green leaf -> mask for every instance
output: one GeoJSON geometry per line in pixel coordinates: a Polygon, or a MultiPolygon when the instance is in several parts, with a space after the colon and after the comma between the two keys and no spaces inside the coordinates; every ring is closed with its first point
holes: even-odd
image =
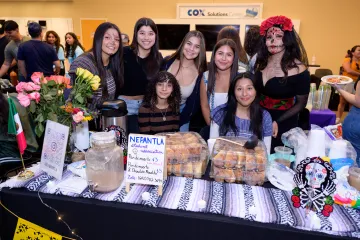
{"type": "Polygon", "coordinates": [[[44,94],[44,99],[47,101],[52,101],[53,99],[53,98],[50,94],[46,94],[45,96],[44,94]]]}
{"type": "Polygon", "coordinates": [[[58,90],[55,88],[54,88],[50,90],[48,94],[54,97],[56,97],[58,93],[58,90]]]}
{"type": "Polygon", "coordinates": [[[58,120],[58,119],[57,115],[52,112],[51,111],[48,115],[48,119],[52,121],[57,122],[58,120]]]}
{"type": "Polygon", "coordinates": [[[56,82],[54,80],[50,80],[49,82],[48,80],[47,86],[51,87],[56,85],[56,82]]]}
{"type": "Polygon", "coordinates": [[[84,102],[84,98],[80,95],[74,98],[80,103],[83,104],[84,102]]]}
{"type": "Polygon", "coordinates": [[[31,101],[30,106],[30,111],[31,113],[35,113],[36,109],[36,105],[34,101],[31,101]]]}
{"type": "Polygon", "coordinates": [[[44,127],[42,123],[38,123],[40,124],[37,124],[35,128],[35,132],[38,137],[41,137],[44,131],[44,127]]]}
{"type": "Polygon", "coordinates": [[[41,123],[44,121],[44,118],[41,112],[36,118],[35,121],[41,123]]]}

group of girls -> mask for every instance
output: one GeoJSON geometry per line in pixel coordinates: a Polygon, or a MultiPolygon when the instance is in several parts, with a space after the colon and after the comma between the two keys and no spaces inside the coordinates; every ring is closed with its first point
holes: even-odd
{"type": "MultiPolygon", "coordinates": [[[[269,150],[281,144],[281,134],[297,126],[299,112],[305,107],[310,85],[310,76],[307,70],[307,60],[306,53],[290,19],[283,17],[275,17],[264,21],[261,26],[250,29],[246,37],[245,45],[249,50],[247,55],[241,44],[238,32],[233,27],[226,27],[219,32],[218,41],[213,50],[209,65],[207,65],[204,35],[198,31],[189,31],[175,53],[164,58],[159,51],[159,43],[157,27],[153,20],[146,18],[139,19],[135,25],[131,46],[122,47],[121,33],[117,26],[108,22],[101,24],[95,33],[92,49],[78,57],[71,64],[69,73],[72,79],[75,79],[76,68],[83,67],[101,76],[101,86],[94,94],[92,107],[97,108],[103,101],[119,98],[126,102],[128,110],[128,132],[152,134],[169,131],[189,131],[189,124],[191,117],[201,109],[206,125],[201,132],[204,138],[226,135],[235,136],[248,136],[254,134],[264,140],[269,150]]],[[[68,56],[76,51],[74,44],[66,51],[68,56]]]]}

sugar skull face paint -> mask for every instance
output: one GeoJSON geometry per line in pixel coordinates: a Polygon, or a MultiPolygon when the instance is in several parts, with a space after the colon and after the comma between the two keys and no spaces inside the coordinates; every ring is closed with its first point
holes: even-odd
{"type": "Polygon", "coordinates": [[[284,33],[280,28],[276,27],[272,27],[267,31],[266,36],[266,45],[268,49],[268,50],[271,54],[275,54],[280,52],[284,50],[283,38],[284,34],[284,33]]]}

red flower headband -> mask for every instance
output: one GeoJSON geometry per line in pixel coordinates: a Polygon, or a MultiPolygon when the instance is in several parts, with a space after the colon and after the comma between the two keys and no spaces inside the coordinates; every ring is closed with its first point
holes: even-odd
{"type": "Polygon", "coordinates": [[[262,22],[260,28],[260,35],[265,36],[267,30],[275,25],[279,25],[282,30],[285,31],[292,31],[293,24],[291,20],[291,19],[288,18],[284,16],[273,16],[275,17],[271,17],[262,22]]]}

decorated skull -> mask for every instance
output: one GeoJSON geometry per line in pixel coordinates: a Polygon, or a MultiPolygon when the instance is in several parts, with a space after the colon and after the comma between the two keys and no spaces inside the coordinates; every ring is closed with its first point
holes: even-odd
{"type": "Polygon", "coordinates": [[[316,188],[320,188],[321,184],[324,182],[327,175],[327,171],[325,167],[320,164],[316,163],[309,163],[306,167],[306,178],[308,181],[308,183],[311,187],[316,188]]]}

